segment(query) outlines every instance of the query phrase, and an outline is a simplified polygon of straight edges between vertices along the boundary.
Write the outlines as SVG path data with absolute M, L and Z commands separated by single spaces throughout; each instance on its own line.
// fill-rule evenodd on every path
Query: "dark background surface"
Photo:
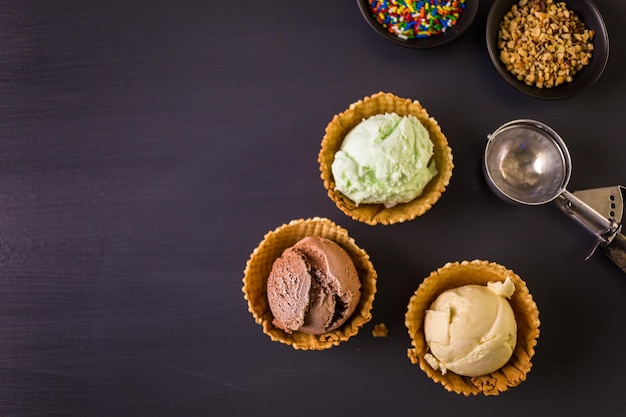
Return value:
M 622 416 L 626 413 L 626 328 L 623 311 L 626 276 L 600 253 L 584 261 L 592 242 L 588 234 L 553 206 L 518 207 L 500 201 L 485 185 L 480 166 L 487 134 L 511 119 L 532 118 L 550 125 L 566 140 L 574 163 L 569 191 L 626 183 L 624 106 L 626 55 L 626 1 L 596 0 L 608 27 L 612 50 L 606 71 L 597 84 L 580 95 L 560 101 L 540 101 L 517 92 L 500 77 L 488 58 L 484 27 L 491 1 L 482 1 L 471 30 L 452 43 L 432 50 L 411 50 L 388 43 L 368 28 L 354 1 L 267 2 L 72 0 L 0 0 L 0 416 L 122 416 L 313 415 Z M 446 262 L 479 258 L 498 262 L 517 272 L 527 283 L 539 307 L 542 326 L 533 368 L 523 384 L 497 397 L 464 397 L 445 391 L 405 357 L 410 341 L 403 320 L 408 299 L 425 276 Z M 371 227 L 349 219 L 328 199 L 319 176 L 317 156 L 326 123 L 350 103 L 380 90 L 418 100 L 439 122 L 453 149 L 455 168 L 449 188 L 433 209 L 418 219 L 401 225 Z M 265 233 L 292 219 L 324 216 L 347 228 L 357 244 L 368 251 L 379 276 L 373 319 L 354 339 L 326 351 L 306 353 L 271 341 L 251 317 L 241 291 L 244 264 Z M 388 338 L 372 338 L 372 326 L 383 321 L 391 329 Z

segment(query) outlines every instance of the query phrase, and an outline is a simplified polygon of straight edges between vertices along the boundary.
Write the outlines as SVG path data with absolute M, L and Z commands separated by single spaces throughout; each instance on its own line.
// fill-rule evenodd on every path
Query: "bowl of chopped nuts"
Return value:
M 609 56 L 609 43 L 608 34 L 602 16 L 591 0 L 495 0 L 487 16 L 486 37 L 488 52 L 495 67 L 505 80 L 520 91 L 530 96 L 542 99 L 560 99 L 570 97 L 580 93 L 595 83 L 604 71 Z
M 477 13 L 479 0 L 357 0 L 358 7 L 369 26 L 384 38 L 398 45 L 410 48 L 428 48 L 443 45 L 457 38 L 470 27 Z

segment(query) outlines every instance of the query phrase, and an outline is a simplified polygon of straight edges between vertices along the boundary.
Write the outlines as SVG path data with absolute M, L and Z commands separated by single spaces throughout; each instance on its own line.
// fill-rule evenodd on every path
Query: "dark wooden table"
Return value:
M 604 75 L 591 89 L 568 99 L 547 102 L 526 96 L 506 84 L 488 58 L 484 28 L 491 1 L 483 1 L 468 33 L 445 47 L 414 51 L 387 42 L 368 28 L 354 1 L 290 2 L 145 1 L 135 0 L 0 0 L 0 416 L 105 416 L 392 415 L 623 416 L 626 411 L 626 326 L 622 307 L 626 298 L 626 276 L 600 253 L 584 261 L 592 242 L 590 236 L 553 206 L 523 207 L 503 203 L 487 188 L 480 168 L 487 134 L 511 119 L 532 118 L 548 124 L 565 139 L 573 160 L 571 191 L 626 183 L 625 138 L 626 1 L 596 0 L 609 30 L 612 52 Z M 539 307 L 542 326 L 533 369 L 524 383 L 498 397 L 464 397 L 444 391 L 405 357 L 410 341 L 403 320 L 408 299 L 425 276 L 448 261 L 478 259 L 500 262 L 525 279 Z M 292 219 L 324 216 L 345 227 L 360 246 L 368 251 L 380 277 L 373 320 L 348 342 L 326 351 L 305 353 L 271 341 L 254 322 L 241 292 L 244 264 L 265 233 Z M 440 123 L 454 152 L 455 170 L 448 190 L 431 211 L 416 220 L 399 225 L 370 227 L 347 218 L 327 197 L 318 173 L 317 156 L 326 124 L 352 102 L 380 90 L 418 100 Z M 390 328 L 388 338 L 373 338 L 372 325 L 383 322 Z

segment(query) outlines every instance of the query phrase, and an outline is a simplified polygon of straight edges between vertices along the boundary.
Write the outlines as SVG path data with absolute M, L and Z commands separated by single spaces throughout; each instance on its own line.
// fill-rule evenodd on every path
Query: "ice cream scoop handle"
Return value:
M 626 273 L 626 236 L 621 233 L 617 233 L 609 243 L 605 245 L 601 245 L 601 247 L 604 252 L 622 271 Z

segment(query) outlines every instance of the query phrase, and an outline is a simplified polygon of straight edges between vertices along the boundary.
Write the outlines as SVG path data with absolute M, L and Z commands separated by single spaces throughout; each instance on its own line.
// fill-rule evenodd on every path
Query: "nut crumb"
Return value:
M 565 3 L 552 0 L 519 0 L 504 17 L 499 27 L 497 46 L 500 51 L 499 58 L 516 78 L 528 85 L 540 88 L 550 88 L 573 80 L 573 76 L 589 63 L 592 58 L 594 31 L 586 27 L 577 14 L 567 8 Z
M 388 334 L 388 329 L 385 323 L 381 323 L 374 325 L 374 329 L 372 331 L 372 335 L 375 337 L 386 337 Z

